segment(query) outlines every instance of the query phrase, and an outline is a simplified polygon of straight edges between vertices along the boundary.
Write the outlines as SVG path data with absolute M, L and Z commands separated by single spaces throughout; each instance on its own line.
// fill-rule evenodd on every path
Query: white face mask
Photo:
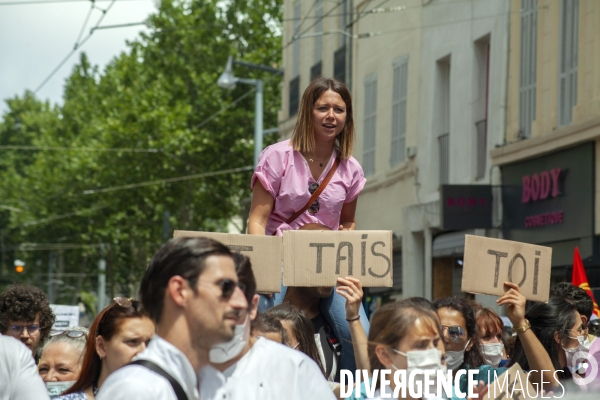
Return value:
M 482 344 L 482 352 L 485 358 L 489 365 L 493 366 L 495 369 L 499 365 L 502 360 L 502 352 L 505 346 L 501 343 L 493 343 L 489 344 Z
M 442 352 L 436 348 L 432 348 L 425 350 L 415 350 L 404 353 L 396 349 L 392 349 L 394 352 L 407 357 L 407 376 L 409 376 L 412 371 L 418 369 L 425 371 L 431 370 L 436 371 L 441 370 L 445 375 L 447 371 L 447 366 L 443 365 L 441 361 L 442 356 Z M 415 382 L 419 379 L 422 383 L 423 391 L 425 394 L 425 373 L 415 375 Z M 429 389 L 430 394 L 436 393 L 436 384 L 434 383 Z M 399 370 L 394 364 L 391 364 L 392 368 Z M 434 376 L 433 381 L 437 382 Z
M 227 342 L 216 345 L 211 348 L 209 352 L 209 358 L 210 362 L 218 364 L 227 362 L 238 356 L 244 349 L 248 341 L 250 334 L 250 321 L 248 315 L 246 315 L 245 323 L 237 324 L 234 329 L 234 335 L 233 339 Z
M 569 336 L 568 337 L 572 339 L 577 339 L 579 343 L 576 347 L 572 348 L 566 348 L 562 347 L 565 352 L 567 364 L 568 369 L 573 373 L 577 371 L 582 367 L 582 363 L 577 363 L 577 359 L 576 361 L 575 358 L 578 353 L 582 353 L 587 356 L 589 350 L 584 346 L 585 338 L 584 336 L 577 336 L 577 338 L 573 338 Z
M 469 344 L 470 342 L 470 338 L 466 343 L 462 351 L 446 351 L 446 359 L 447 367 L 452 370 L 454 370 L 460 366 L 464 361 L 464 353 L 466 348 Z
M 586 335 L 585 338 L 584 342 L 582 344 L 583 347 L 589 351 L 589 350 L 591 346 L 591 342 L 589 340 L 589 335 Z
M 60 381 L 58 382 L 45 382 L 49 396 L 54 397 L 55 397 L 60 395 L 72 386 L 75 382 L 76 381 Z

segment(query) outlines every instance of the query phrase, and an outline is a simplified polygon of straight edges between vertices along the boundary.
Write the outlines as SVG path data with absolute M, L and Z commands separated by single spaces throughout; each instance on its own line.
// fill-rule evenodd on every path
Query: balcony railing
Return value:
M 439 183 L 440 185 L 449 183 L 449 168 L 450 164 L 449 155 L 449 133 L 445 133 L 438 137 L 439 149 Z
M 486 119 L 476 122 L 476 127 L 477 135 L 476 140 L 477 146 L 477 150 L 476 179 L 484 178 L 485 174 L 487 159 L 487 119 Z

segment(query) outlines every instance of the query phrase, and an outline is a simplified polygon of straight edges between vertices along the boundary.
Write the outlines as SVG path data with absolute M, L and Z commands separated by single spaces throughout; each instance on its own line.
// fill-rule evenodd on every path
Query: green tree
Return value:
M 13 158 L 0 166 L 0 193 L 11 206 L 23 208 L 23 212 L 5 211 L 4 230 L 10 233 L 12 243 L 56 243 L 54 257 L 56 270 L 94 275 L 98 258 L 103 255 L 107 257 L 111 292 L 134 296 L 142 273 L 150 257 L 162 242 L 164 214 L 169 212 L 171 226 L 176 229 L 207 230 L 222 229 L 230 218 L 241 213 L 249 193 L 250 171 L 90 194 L 86 191 L 248 166 L 252 164 L 253 146 L 254 96 L 250 95 L 218 116 L 213 116 L 251 88 L 240 86 L 229 93 L 215 84 L 229 55 L 253 63 L 279 65 L 281 55 L 281 1 L 162 1 L 158 13 L 149 19 L 150 30 L 131 43 L 129 51 L 118 56 L 102 72 L 83 55 L 65 85 L 64 104 L 54 110 L 29 94 L 10 103 L 0 133 L 0 139 L 15 137 L 38 146 L 159 149 L 156 153 L 119 151 L 30 152 L 28 161 L 15 168 L 22 153 L 15 152 Z M 279 79 L 261 71 L 239 70 L 239 76 L 265 79 L 265 127 L 275 126 L 280 94 Z M 41 260 L 42 266 L 33 268 L 28 278 L 40 283 L 39 273 L 46 270 L 49 257 L 17 249 L 15 254 L 35 265 Z M 18 115 L 21 103 L 27 103 L 32 115 L 27 136 L 14 133 L 14 115 Z M 95 279 L 73 280 L 68 283 L 79 290 L 94 291 Z M 72 293 L 64 290 L 59 301 L 70 301 Z M 35 189 L 17 192 L 13 190 L 25 187 Z

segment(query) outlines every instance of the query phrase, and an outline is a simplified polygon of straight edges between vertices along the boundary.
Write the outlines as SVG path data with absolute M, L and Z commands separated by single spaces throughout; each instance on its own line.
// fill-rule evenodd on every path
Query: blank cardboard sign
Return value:
M 363 287 L 392 287 L 392 231 L 285 231 L 283 236 L 284 250 L 284 285 L 289 286 L 335 286 L 338 277 L 352 276 L 360 280 Z
M 528 300 L 547 302 L 549 295 L 552 248 L 506 240 L 469 235 L 466 235 L 464 255 L 462 286 L 462 291 L 476 293 L 488 294 L 502 296 L 505 292 L 503 282 L 508 281 L 518 284 L 521 292 Z
M 523 399 L 538 398 L 539 395 L 536 389 L 527 379 L 527 374 L 523 372 L 522 367 L 516 362 L 511 368 L 496 378 L 493 382 L 489 384 L 488 391 L 483 398 L 486 399 L 500 400 L 511 399 Z M 544 389 L 547 391 L 551 389 L 549 382 L 548 383 L 548 387 Z M 491 370 L 489 374 L 494 374 L 496 370 Z
M 252 262 L 252 268 L 257 284 L 257 292 L 277 293 L 281 291 L 281 273 L 283 250 L 283 242 L 281 237 L 243 234 L 236 234 L 194 231 L 187 231 L 175 230 L 173 237 L 206 237 L 220 242 L 228 246 L 231 250 L 248 256 Z

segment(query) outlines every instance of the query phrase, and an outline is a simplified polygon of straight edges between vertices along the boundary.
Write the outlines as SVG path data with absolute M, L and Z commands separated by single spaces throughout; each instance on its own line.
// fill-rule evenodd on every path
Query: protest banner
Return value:
M 392 287 L 393 283 L 392 270 L 392 231 L 285 231 L 283 238 L 284 260 L 284 285 L 289 286 L 335 286 L 338 277 L 352 276 L 360 280 L 363 287 Z
M 485 399 L 498 400 L 513 399 L 517 400 L 535 398 L 539 398 L 543 393 L 538 393 L 538 387 L 534 387 L 528 380 L 528 375 L 524 372 L 519 364 L 515 363 L 512 367 L 496 378 L 493 382 L 489 384 L 488 391 L 483 398 Z M 547 382 L 547 387 L 542 389 L 547 391 L 552 389 L 549 382 Z M 497 374 L 497 371 L 492 369 L 488 372 L 491 374 Z M 551 398 L 549 395 L 545 398 Z M 540 392 L 542 388 L 540 387 Z
M 281 291 L 281 276 L 283 249 L 282 250 L 283 242 L 281 237 L 243 234 L 217 233 L 213 232 L 191 231 L 175 230 L 173 237 L 206 237 L 221 242 L 230 248 L 230 250 L 243 254 L 249 257 L 252 263 L 252 268 L 257 284 L 257 292 L 275 293 Z
M 503 282 L 508 281 L 518 284 L 522 294 L 529 300 L 547 302 L 549 295 L 552 249 L 548 247 L 498 239 L 470 235 L 466 235 L 465 242 L 462 284 L 462 291 L 466 292 L 496 295 L 500 296 L 505 293 Z
M 52 329 L 58 330 L 62 330 L 66 328 L 77 326 L 79 325 L 79 321 L 80 311 L 79 306 L 63 305 L 59 305 L 51 304 L 50 306 L 56 318 Z

